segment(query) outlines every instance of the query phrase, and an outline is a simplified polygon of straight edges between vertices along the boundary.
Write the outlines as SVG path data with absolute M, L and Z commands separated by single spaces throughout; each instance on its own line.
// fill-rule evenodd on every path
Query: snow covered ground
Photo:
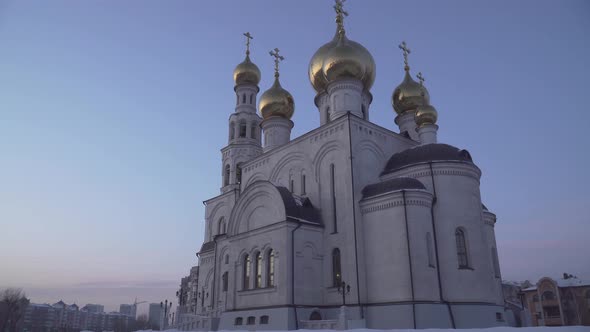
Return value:
M 485 332 L 590 332 L 590 326 L 566 326 L 564 327 L 525 327 L 521 328 L 507 327 L 485 328 L 477 329 L 461 329 L 461 331 L 470 332 L 480 331 Z M 409 329 L 389 330 L 356 329 L 350 331 L 359 332 L 379 332 L 383 331 L 408 332 L 416 332 L 416 330 Z M 456 330 L 448 329 L 428 329 L 420 331 L 437 332 L 450 332 Z M 343 331 L 331 330 L 297 330 L 303 332 L 341 332 Z M 173 329 L 164 331 L 162 332 L 182 332 L 178 330 Z M 152 330 L 145 330 L 143 331 L 136 331 L 139 332 L 152 332 Z M 243 330 L 246 331 L 256 331 L 254 330 Z M 224 332 L 223 330 L 218 332 Z M 272 330 L 267 332 L 273 332 Z M 231 331 L 235 332 L 235 330 Z

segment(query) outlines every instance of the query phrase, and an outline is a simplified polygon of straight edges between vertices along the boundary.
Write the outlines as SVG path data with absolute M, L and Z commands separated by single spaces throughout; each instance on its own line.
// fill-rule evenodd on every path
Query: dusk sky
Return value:
M 306 73 L 311 55 L 334 35 L 333 0 L 261 1 L 154 1 L 150 0 L 104 1 L 52 1 L 0 0 L 0 287 L 22 287 L 34 302 L 102 303 L 109 311 L 136 298 L 150 302 L 172 300 L 180 280 L 197 261 L 195 255 L 203 241 L 204 200 L 219 194 L 221 182 L 221 148 L 227 143 L 229 115 L 234 111 L 233 68 L 244 59 L 244 31 L 252 32 L 251 58 L 262 71 L 261 93 L 271 86 L 273 61 L 267 52 L 278 46 L 286 58 L 281 67 L 281 83 L 295 98 L 293 139 L 319 126 L 319 114 L 313 102 L 314 94 Z M 398 132 L 389 98 L 403 77 L 403 57 L 397 46 L 404 39 L 412 51 L 409 59 L 413 74 L 421 71 L 439 117 L 438 141 L 468 149 L 482 171 L 481 188 L 483 203 L 497 215 L 496 234 L 503 279 L 520 280 L 571 273 L 590 280 L 590 126 L 589 98 L 590 86 L 590 1 L 385 1 L 351 0 L 345 2 L 347 35 L 370 50 L 377 64 L 377 76 L 372 91 L 371 121 Z

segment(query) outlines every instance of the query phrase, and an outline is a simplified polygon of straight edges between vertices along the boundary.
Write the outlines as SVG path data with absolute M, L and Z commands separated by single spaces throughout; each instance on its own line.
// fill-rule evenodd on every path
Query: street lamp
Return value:
M 338 286 L 338 293 L 342 294 L 342 296 L 343 306 L 347 305 L 345 301 L 346 295 L 350 294 L 350 292 L 351 286 L 346 284 L 344 281 L 341 281 Z
M 160 305 L 164 312 L 163 319 L 162 317 L 161 329 L 162 329 L 166 328 L 168 321 L 168 314 L 170 310 L 172 305 L 172 300 L 169 304 L 167 299 L 166 298 L 165 302 L 161 302 Z

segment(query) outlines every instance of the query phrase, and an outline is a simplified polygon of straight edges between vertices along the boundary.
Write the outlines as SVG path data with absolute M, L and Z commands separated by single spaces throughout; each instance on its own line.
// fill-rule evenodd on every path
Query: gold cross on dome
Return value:
M 246 38 L 246 54 L 249 55 L 250 53 L 249 46 L 250 48 L 250 40 L 253 39 L 253 38 L 249 32 L 244 33 L 243 34 Z
M 274 63 L 275 61 L 275 77 L 278 77 L 279 73 L 279 62 L 284 60 L 284 57 L 280 55 L 279 54 L 280 50 L 277 48 L 273 49 L 275 50 L 269 52 L 269 54 L 275 58 Z
M 423 84 L 425 80 L 425 79 L 422 74 L 423 73 L 419 72 L 416 77 L 417 77 L 420 82 L 420 85 L 423 86 Z
M 398 46 L 403 52 L 404 60 L 405 67 L 404 68 L 407 72 L 409 69 L 408 60 L 408 56 L 411 52 L 411 51 L 407 46 L 405 41 L 401 41 L 403 42 Z
M 333 7 L 337 15 L 336 16 L 336 21 L 339 35 L 343 35 L 345 31 L 344 28 L 344 16 L 348 16 L 348 12 L 344 11 L 343 8 L 343 4 L 345 0 L 335 0 L 336 5 L 335 3 L 334 7 Z

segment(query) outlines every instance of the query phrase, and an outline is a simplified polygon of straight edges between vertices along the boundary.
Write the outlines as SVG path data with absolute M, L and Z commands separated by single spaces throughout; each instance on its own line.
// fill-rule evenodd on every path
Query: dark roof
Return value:
M 215 242 L 214 241 L 210 241 L 203 244 L 201 248 L 200 252 L 204 252 L 208 251 L 213 250 L 215 246 Z
M 374 196 L 394 191 L 406 189 L 426 189 L 424 185 L 418 180 L 413 178 L 405 177 L 400 177 L 398 178 L 394 178 L 389 180 L 367 185 L 362 191 L 363 198 L 371 197 Z
M 320 215 L 316 208 L 312 205 L 310 200 L 306 197 L 302 197 L 292 194 L 286 187 L 277 186 L 276 187 L 280 194 L 284 204 L 285 210 L 287 217 L 291 217 L 301 219 L 314 223 L 321 224 Z
M 473 163 L 471 156 L 467 150 L 462 150 L 450 145 L 434 143 L 432 144 L 426 144 L 407 149 L 393 155 L 388 161 L 382 174 L 386 174 L 410 165 L 432 161 L 456 161 Z
M 483 211 L 489 211 L 487 207 L 482 203 L 482 205 L 481 203 Z

